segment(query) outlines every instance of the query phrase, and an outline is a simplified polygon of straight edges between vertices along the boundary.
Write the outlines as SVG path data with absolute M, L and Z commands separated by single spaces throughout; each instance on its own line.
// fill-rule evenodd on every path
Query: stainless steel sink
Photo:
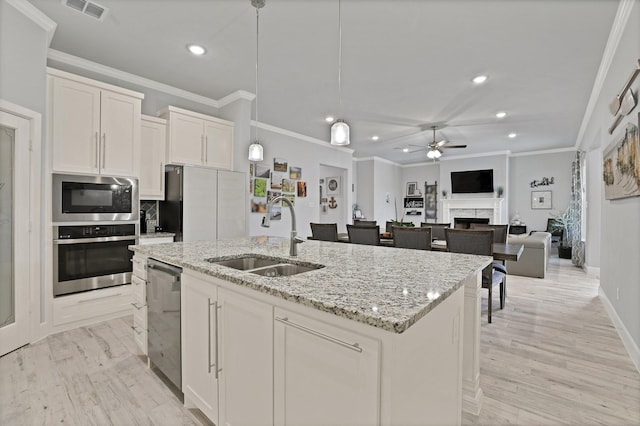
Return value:
M 322 268 L 324 265 L 305 263 L 306 264 L 291 263 L 284 259 L 260 257 L 253 255 L 245 255 L 236 258 L 219 260 L 215 258 L 207 259 L 205 261 L 219 265 L 268 277 L 277 277 L 290 276 Z
M 208 259 L 209 262 L 228 267 L 236 269 L 245 271 L 254 269 L 278 264 L 283 263 L 281 260 L 275 259 L 269 259 L 250 256 L 225 260 L 217 261 L 213 259 Z
M 313 267 L 294 264 L 280 264 L 249 271 L 251 273 L 260 275 L 268 277 L 272 277 L 289 276 L 321 268 L 321 265 L 313 266 Z

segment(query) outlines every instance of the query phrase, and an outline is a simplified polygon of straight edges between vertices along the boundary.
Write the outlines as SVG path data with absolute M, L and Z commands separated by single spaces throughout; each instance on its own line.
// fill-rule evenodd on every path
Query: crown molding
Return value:
M 584 134 L 594 112 L 597 101 L 601 94 L 602 89 L 620 41 L 634 5 L 635 0 L 620 0 L 616 14 L 596 77 L 575 144 L 575 148 L 581 148 L 584 142 Z
M 255 98 L 255 95 L 247 91 L 239 90 L 228 95 L 220 100 L 216 100 L 149 79 L 110 67 L 82 58 L 53 49 L 49 49 L 47 56 L 49 60 L 61 63 L 88 71 L 131 83 L 140 86 L 179 97 L 188 100 L 219 109 L 224 106 L 239 99 L 245 99 L 251 101 Z
M 511 154 L 510 157 L 520 157 L 536 155 L 553 154 L 568 152 L 576 152 L 577 149 L 574 147 L 569 147 L 565 148 L 561 148 L 544 150 L 536 151 L 531 151 Z
M 269 131 L 286 136 L 301 140 L 323 146 L 323 147 L 333 149 L 339 151 L 348 153 L 352 155 L 354 151 L 353 149 L 341 147 L 333 146 L 329 142 L 318 139 L 298 133 L 288 130 L 274 126 L 263 123 L 257 122 L 255 120 L 251 120 L 251 126 Z
M 256 95 L 247 91 L 242 90 L 238 90 L 218 100 L 218 103 L 220 108 L 225 106 L 238 100 L 242 100 L 253 101 L 256 97 Z
M 439 161 L 443 162 L 444 161 L 451 161 L 470 158 L 487 157 L 495 156 L 499 156 L 503 155 L 509 157 L 512 151 L 506 150 L 505 151 L 501 151 L 489 152 L 477 154 L 473 154 L 454 156 L 447 156 L 446 158 L 440 157 Z
M 58 24 L 52 20 L 33 5 L 26 0 L 6 0 L 6 2 L 42 28 L 47 34 L 47 47 L 49 47 Z
M 401 167 L 404 168 L 417 167 L 430 166 L 434 166 L 438 165 L 438 162 L 434 161 L 429 161 L 425 162 L 416 163 L 406 164 L 402 164 Z
M 364 157 L 354 158 L 353 160 L 357 162 L 370 161 L 377 161 L 385 163 L 399 167 L 402 167 L 403 165 L 399 163 L 394 162 L 390 160 L 376 156 L 372 156 L 370 157 Z

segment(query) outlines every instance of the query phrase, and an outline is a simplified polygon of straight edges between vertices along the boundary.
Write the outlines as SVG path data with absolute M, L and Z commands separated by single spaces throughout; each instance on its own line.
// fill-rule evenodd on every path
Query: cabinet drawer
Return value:
M 147 320 L 147 307 L 140 305 L 138 307 L 134 306 L 132 310 L 133 312 L 133 324 L 140 329 L 147 331 L 148 327 Z
M 138 354 L 148 355 L 147 338 L 147 333 L 146 329 L 144 329 L 139 325 L 134 322 L 134 325 L 132 326 L 134 338 L 134 340 L 138 349 Z
M 56 298 L 53 303 L 53 322 L 54 326 L 65 324 L 77 321 L 88 320 L 105 316 L 115 317 L 119 314 L 125 315 L 130 313 L 132 296 L 131 291 L 131 285 L 124 285 L 101 290 L 95 290 L 88 292 Z
M 134 275 L 132 278 L 132 293 L 134 301 L 138 300 L 137 301 L 142 304 L 146 304 L 146 281 L 143 280 Z
M 132 260 L 133 264 L 133 275 L 141 279 L 146 281 L 147 276 L 146 273 L 146 257 L 140 257 L 137 255 L 135 255 Z

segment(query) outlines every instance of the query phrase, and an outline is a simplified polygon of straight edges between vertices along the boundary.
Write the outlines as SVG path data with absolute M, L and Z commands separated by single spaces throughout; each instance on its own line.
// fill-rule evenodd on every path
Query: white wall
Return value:
M 601 255 L 601 233 L 600 231 L 602 219 L 602 200 L 603 196 L 602 189 L 602 149 L 596 149 L 587 153 L 586 158 L 586 171 L 585 182 L 587 190 L 587 196 L 585 200 L 587 214 L 586 231 L 584 237 L 586 241 L 586 256 L 585 261 L 587 268 L 599 268 Z
M 401 169 L 397 165 L 385 160 L 374 158 L 374 217 L 370 219 L 376 220 L 383 230 L 386 222 L 395 219 L 396 213 L 396 204 L 398 211 L 398 220 L 401 216 L 403 211 L 403 204 L 402 193 L 398 194 L 398 189 L 401 185 Z
M 494 181 L 494 189 L 500 186 L 504 189 L 504 196 L 508 197 L 509 191 L 508 173 L 509 167 L 509 159 L 506 153 L 501 154 L 463 158 L 446 158 L 443 156 L 440 160 L 440 166 L 439 191 L 447 190 L 449 198 L 491 198 L 496 196 L 492 194 L 451 194 L 451 177 L 450 173 L 453 171 L 465 171 L 472 170 L 493 169 Z M 501 223 L 507 223 L 508 219 L 506 208 L 502 211 Z M 442 220 L 441 208 L 441 203 L 439 203 L 438 210 L 438 221 Z
M 512 220 L 517 210 L 528 231 L 537 230 L 545 230 L 551 214 L 561 213 L 568 205 L 570 198 L 572 177 L 571 172 L 571 164 L 575 156 L 575 151 L 572 151 L 514 156 L 510 158 L 508 205 L 508 219 Z M 552 203 L 551 210 L 531 208 L 531 191 L 552 191 Z M 540 181 L 543 177 L 554 178 L 554 183 L 547 186 L 530 187 L 530 183 L 535 180 Z
M 610 302 L 625 331 L 622 336 L 628 335 L 635 347 L 636 364 L 640 369 L 640 354 L 638 350 L 640 343 L 640 197 L 612 200 L 603 200 L 603 185 L 600 170 L 587 170 L 587 182 L 599 182 L 600 188 L 596 189 L 594 185 L 589 185 L 587 196 L 589 200 L 601 199 L 601 234 L 600 283 L 602 292 Z M 589 164 L 597 160 L 592 157 L 600 157 L 599 150 L 604 149 L 619 136 L 621 130 L 630 122 L 639 124 L 638 107 L 629 116 L 625 116 L 612 136 L 606 131 L 614 119 L 607 108 L 610 102 L 620 90 L 637 64 L 640 53 L 640 2 L 636 1 L 627 22 L 609 68 L 593 113 L 590 117 L 583 139 L 583 147 L 591 151 Z M 597 217 L 598 202 L 590 201 L 588 215 Z M 636 79 L 632 89 L 635 94 L 640 90 L 640 79 Z M 586 249 L 588 254 L 597 240 L 588 241 Z
M 301 180 L 307 182 L 307 198 L 296 197 L 295 209 L 298 235 L 303 238 L 311 235 L 309 222 L 327 222 L 320 216 L 319 203 L 319 191 L 318 187 L 319 179 L 328 177 L 321 175 L 321 168 L 328 166 L 343 169 L 343 175 L 341 193 L 343 197 L 340 201 L 344 206 L 342 223 L 347 224 L 351 216 L 352 194 L 351 190 L 352 178 L 352 150 L 332 147 L 329 143 L 323 144 L 315 143 L 304 140 L 288 132 L 280 133 L 262 128 L 259 132 L 259 138 L 264 148 L 264 160 L 261 164 L 267 165 L 273 172 L 273 158 L 287 159 L 289 166 L 302 167 L 302 173 Z M 282 219 L 278 221 L 271 221 L 270 229 L 261 227 L 261 222 L 264 215 L 259 213 L 249 213 L 248 227 L 250 236 L 264 235 L 288 237 L 291 229 L 291 219 L 289 209 L 283 205 L 282 210 Z M 249 171 L 249 162 L 246 156 L 237 159 L 236 165 L 242 170 Z M 253 195 L 247 193 L 249 206 Z M 339 232 L 346 232 L 346 227 L 342 230 L 339 226 Z
M 374 209 L 374 159 L 369 159 L 367 160 L 361 160 L 357 161 L 357 166 L 356 189 L 357 197 L 354 201 L 359 207 L 364 217 L 368 220 L 375 220 Z

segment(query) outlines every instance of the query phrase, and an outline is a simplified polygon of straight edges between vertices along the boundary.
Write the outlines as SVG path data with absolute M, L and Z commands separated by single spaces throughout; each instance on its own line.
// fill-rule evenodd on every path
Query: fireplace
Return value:
M 454 220 L 454 228 L 463 229 L 469 229 L 471 223 L 488 224 L 491 222 L 488 218 L 482 218 L 460 217 L 455 217 Z

